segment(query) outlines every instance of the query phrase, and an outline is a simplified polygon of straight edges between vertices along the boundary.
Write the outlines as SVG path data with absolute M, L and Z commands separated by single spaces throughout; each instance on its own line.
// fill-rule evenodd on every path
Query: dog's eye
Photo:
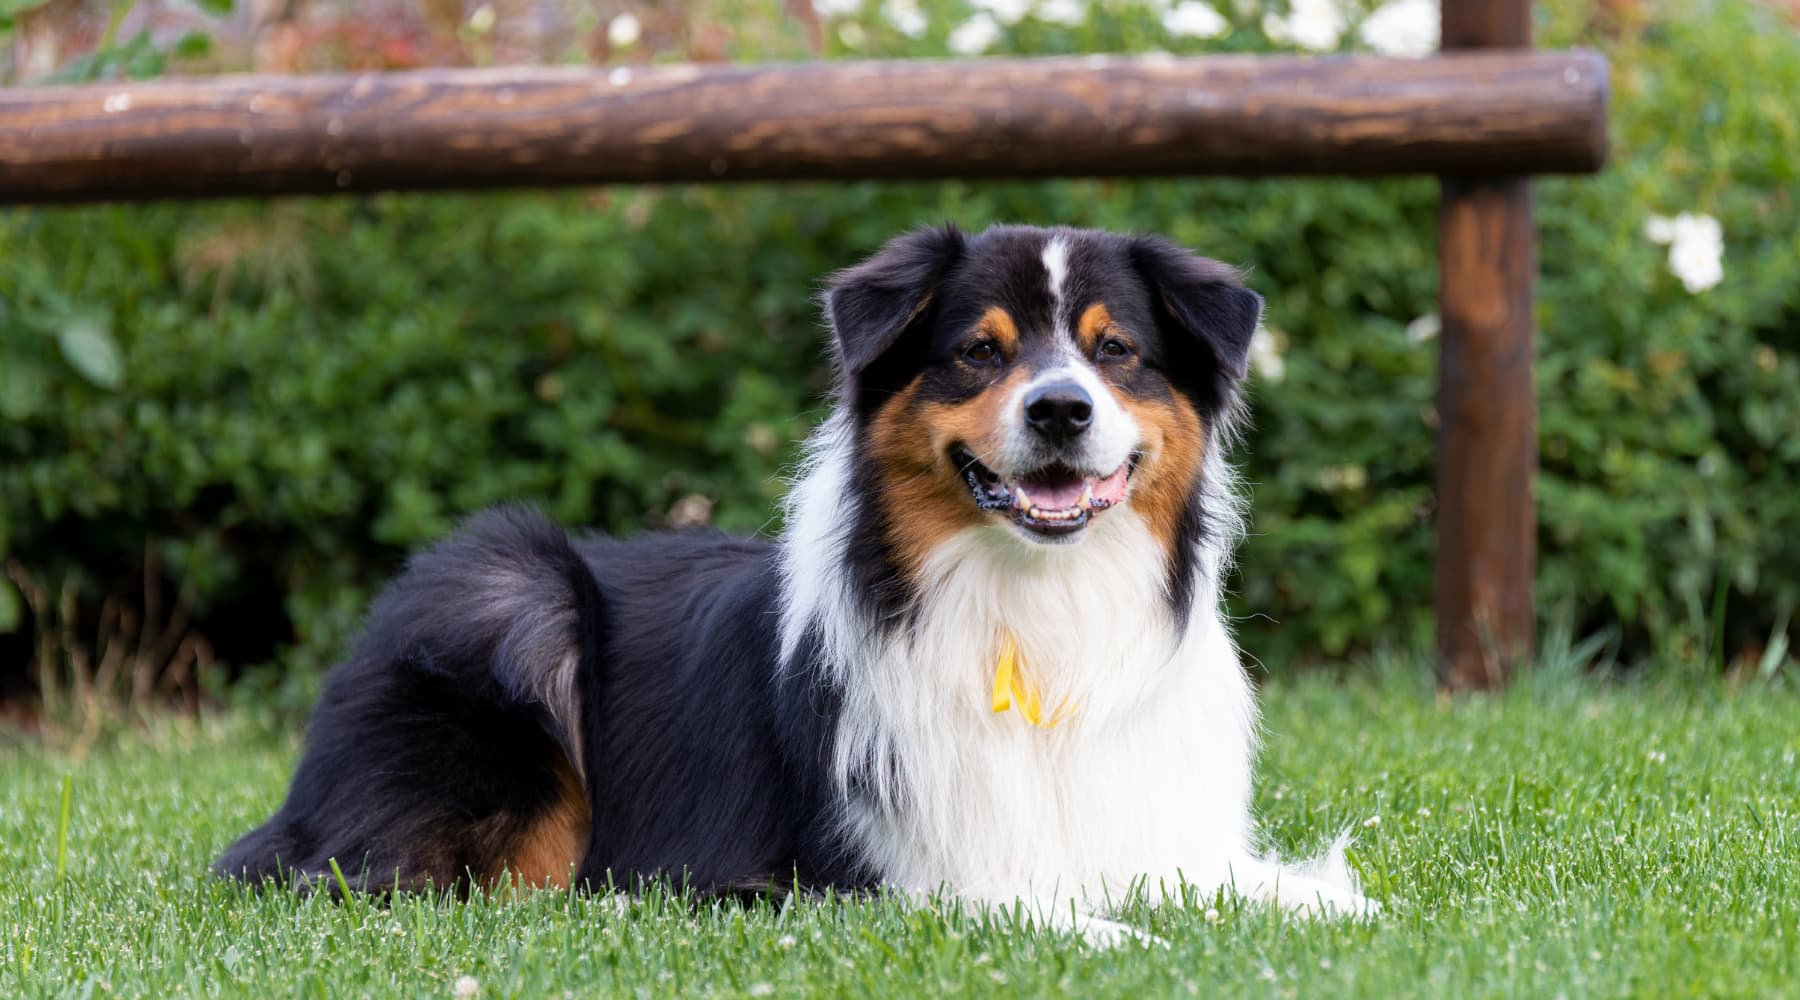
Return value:
M 996 363 L 1000 358 L 1000 353 L 992 342 L 983 340 L 974 343 L 965 348 L 963 355 L 964 359 L 973 364 L 980 365 L 990 365 Z
M 1124 340 L 1114 337 L 1105 339 L 1100 345 L 1099 354 L 1104 359 L 1118 360 L 1128 357 L 1131 352 L 1130 346 Z

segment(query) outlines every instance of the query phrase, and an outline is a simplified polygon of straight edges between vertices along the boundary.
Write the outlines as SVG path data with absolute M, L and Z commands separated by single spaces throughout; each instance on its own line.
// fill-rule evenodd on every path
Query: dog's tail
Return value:
M 493 683 L 507 702 L 536 709 L 585 784 L 586 762 L 594 757 L 598 733 L 588 731 L 584 706 L 598 704 L 606 606 L 594 573 L 563 529 L 529 505 L 507 504 L 472 516 L 449 538 L 411 559 L 405 572 L 371 605 L 370 627 L 359 642 L 352 659 L 381 663 L 406 660 L 427 668 L 436 663 L 465 683 Z
M 256 881 L 267 878 L 328 884 L 334 859 L 361 885 L 454 884 L 469 872 L 486 879 L 529 854 L 540 819 L 570 817 L 562 826 L 576 831 L 599 736 L 588 706 L 597 705 L 606 610 L 599 584 L 575 543 L 548 518 L 524 506 L 506 506 L 474 516 L 443 542 L 416 556 L 372 604 L 365 628 L 346 660 L 328 677 L 288 799 L 276 815 L 229 849 L 216 868 L 221 874 Z M 551 875 L 580 857 L 543 860 L 535 855 L 530 877 Z M 477 816 L 506 816 L 519 829 L 473 825 Z

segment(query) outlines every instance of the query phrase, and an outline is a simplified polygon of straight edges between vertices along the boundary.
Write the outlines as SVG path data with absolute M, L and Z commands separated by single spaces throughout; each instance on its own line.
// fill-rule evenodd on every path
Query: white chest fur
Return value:
M 1164 553 L 1134 512 L 1124 507 L 1099 518 L 1078 545 L 1025 546 L 1000 525 L 967 530 L 936 549 L 922 575 L 921 607 L 908 630 L 875 643 L 851 616 L 826 616 L 862 635 L 841 635 L 828 642 L 845 701 L 836 741 L 839 788 L 860 773 L 859 794 L 846 802 L 846 830 L 891 884 L 923 892 L 949 885 L 968 897 L 1049 902 L 1074 898 L 1094 907 L 1122 897 L 1136 878 L 1217 885 L 1248 855 L 1248 803 L 1255 728 L 1254 702 L 1233 646 L 1217 615 L 1215 587 L 1202 586 L 1188 621 L 1173 622 L 1164 593 Z M 1016 635 L 1024 677 L 1040 693 L 1046 713 L 1066 705 L 1065 719 L 1051 728 L 1034 727 L 1018 711 L 994 712 L 991 695 L 996 661 L 1005 633 Z

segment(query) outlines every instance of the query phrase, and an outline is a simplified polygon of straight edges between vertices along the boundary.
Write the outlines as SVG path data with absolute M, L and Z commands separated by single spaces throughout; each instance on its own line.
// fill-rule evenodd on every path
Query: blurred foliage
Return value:
M 275 663 L 296 706 L 354 628 L 364 600 L 411 548 L 443 535 L 461 513 L 507 498 L 530 498 L 564 522 L 626 532 L 707 517 L 732 531 L 770 530 L 782 469 L 820 409 L 825 382 L 814 298 L 822 277 L 917 223 L 1018 221 L 1154 231 L 1252 269 L 1279 362 L 1265 358 L 1253 383 L 1257 422 L 1240 453 L 1257 515 L 1232 591 L 1244 646 L 1271 669 L 1387 645 L 1419 647 L 1430 639 L 1436 188 L 1432 181 L 1206 181 L 757 186 L 25 210 L 0 214 L 0 616 L 0 693 L 53 688 L 122 641 L 139 658 L 188 655 L 184 670 Z M 1597 44 L 1613 59 L 1613 159 L 1605 175 L 1540 182 L 1540 603 L 1583 633 L 1606 631 L 1622 656 L 1771 669 L 1786 661 L 1785 631 L 1800 589 L 1800 229 L 1800 44 L 1778 12 L 1737 2 L 1655 9 L 1564 0 L 1539 10 L 1542 45 Z M 1026 19 L 1002 31 L 995 52 L 1268 49 L 1253 11 L 1232 8 L 1233 30 L 1210 42 L 1171 36 L 1149 7 L 1111 3 L 1074 27 Z M 908 38 L 872 2 L 860 11 L 732 37 L 731 57 L 940 54 L 963 8 L 929 4 L 924 37 Z M 1652 213 L 1712 214 L 1725 232 L 1724 282 L 1689 293 L 1643 230 Z

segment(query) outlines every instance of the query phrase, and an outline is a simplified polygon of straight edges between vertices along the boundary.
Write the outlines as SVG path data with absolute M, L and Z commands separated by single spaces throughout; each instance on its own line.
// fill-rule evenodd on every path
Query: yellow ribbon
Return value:
M 1024 679 L 1020 665 L 1016 638 L 1009 630 L 1004 633 L 1002 647 L 996 666 L 992 692 L 992 708 L 996 714 L 1010 711 L 1016 702 L 1021 715 L 1033 726 L 1046 729 L 1053 728 L 1074 712 L 1074 706 L 1065 701 L 1059 705 L 1046 722 L 1043 718 L 1039 692 Z

